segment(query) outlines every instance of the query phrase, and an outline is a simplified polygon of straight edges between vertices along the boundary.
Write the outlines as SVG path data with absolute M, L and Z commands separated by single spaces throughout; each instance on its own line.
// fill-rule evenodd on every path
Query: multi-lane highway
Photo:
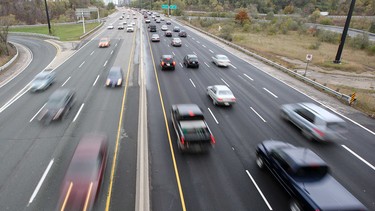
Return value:
M 75 147 L 83 134 L 95 132 L 106 133 L 109 139 L 109 154 L 104 183 L 94 210 L 132 210 L 136 209 L 137 160 L 139 99 L 141 90 L 139 77 L 144 71 L 146 78 L 147 108 L 147 134 L 148 138 L 150 203 L 153 210 L 288 210 L 289 196 L 269 173 L 258 169 L 255 163 L 255 146 L 263 140 L 270 139 L 285 141 L 295 145 L 311 148 L 331 166 L 333 176 L 370 210 L 375 210 L 375 176 L 374 134 L 347 120 L 349 131 L 345 139 L 338 143 L 322 144 L 307 141 L 296 128 L 281 119 L 279 109 L 283 103 L 314 102 L 312 99 L 211 42 L 198 33 L 175 21 L 168 28 L 172 29 L 177 25 L 187 31 L 188 37 L 182 38 L 182 47 L 171 47 L 171 38 L 166 38 L 160 28 L 163 23 L 157 25 L 157 32 L 162 40 L 158 43 L 150 43 L 151 34 L 141 15 L 137 13 L 135 32 L 129 33 L 117 29 L 117 24 L 124 22 L 119 19 L 123 12 L 132 16 L 130 11 L 124 10 L 113 15 L 100 30 L 87 39 L 87 43 L 53 71 L 56 73 L 56 82 L 46 91 L 39 93 L 31 93 L 27 91 L 28 84 L 36 74 L 48 66 L 56 52 L 53 46 L 40 39 L 17 37 L 12 37 L 12 41 L 25 45 L 33 52 L 33 59 L 28 68 L 0 89 L 0 155 L 2 162 L 0 166 L 0 210 L 55 210 L 60 194 L 60 187 Z M 181 154 L 176 148 L 176 135 L 171 126 L 170 115 L 171 104 L 194 103 L 200 106 L 216 139 L 216 145 L 207 154 Z M 35 118 L 51 93 L 60 88 L 74 89 L 76 93 L 76 103 L 66 119 L 44 126 Z M 214 106 L 206 94 L 206 86 L 221 84 L 229 86 L 237 99 L 237 103 L 229 108 Z M 122 67 L 125 76 L 123 86 L 117 89 L 111 89 L 104 86 L 109 68 L 115 65 Z M 159 60 L 162 54 L 172 54 L 177 62 L 176 71 L 160 71 Z M 232 62 L 229 68 L 217 68 L 210 58 L 216 54 L 226 54 Z M 198 69 L 185 68 L 182 64 L 182 59 L 187 54 L 196 54 L 201 62 Z M 105 36 L 111 38 L 111 45 L 107 48 L 98 48 L 99 39 Z M 113 24 L 116 29 L 108 30 L 108 24 Z M 173 31 L 173 37 L 177 37 L 177 33 Z

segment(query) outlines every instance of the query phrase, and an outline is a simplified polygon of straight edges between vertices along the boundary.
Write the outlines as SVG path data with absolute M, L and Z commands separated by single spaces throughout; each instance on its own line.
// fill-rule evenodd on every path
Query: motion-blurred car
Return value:
M 151 41 L 154 42 L 160 42 L 160 38 L 158 34 L 152 34 Z
M 338 141 L 342 140 L 347 132 L 347 127 L 346 123 L 343 119 L 336 115 L 330 112 L 315 104 L 311 103 L 299 103 L 295 104 L 286 104 L 281 106 L 281 117 L 286 120 L 291 122 L 301 130 L 303 135 L 309 140 L 324 141 Z
M 199 67 L 199 63 L 198 58 L 195 54 L 189 54 L 185 56 L 183 60 L 183 63 L 187 68 L 192 67 L 197 68 Z
M 227 86 L 223 85 L 215 85 L 213 86 L 208 86 L 207 89 L 207 94 L 212 100 L 214 105 L 221 105 L 230 106 L 236 103 L 236 99 L 232 92 Z
M 179 26 L 175 26 L 173 29 L 174 32 L 180 32 L 180 27 Z
M 75 96 L 75 92 L 69 89 L 58 89 L 51 94 L 39 115 L 39 121 L 43 122 L 45 124 L 49 124 L 51 121 L 65 118 L 71 109 L 74 104 Z
M 41 72 L 35 76 L 30 85 L 30 91 L 33 92 L 41 91 L 45 90 L 50 86 L 52 85 L 55 79 L 55 73 L 50 71 L 44 71 L 42 72 Z
M 168 37 L 172 37 L 172 32 L 170 30 L 166 30 L 168 31 L 165 31 L 165 36 Z
M 156 23 L 160 23 L 161 22 L 160 19 L 156 19 L 155 21 Z
M 178 35 L 180 36 L 178 37 L 187 37 L 187 35 L 186 31 L 182 30 L 181 30 Z
M 297 147 L 288 143 L 274 140 L 267 140 L 260 143 L 256 149 L 256 163 L 260 169 L 269 170 L 271 173 L 291 197 L 289 210 L 294 211 L 318 211 L 322 210 L 339 211 L 364 211 L 368 209 L 347 190 L 329 173 L 330 171 L 328 164 L 312 151 L 307 148 Z
M 121 67 L 115 66 L 109 70 L 109 71 L 106 82 L 106 86 L 109 87 L 113 87 L 120 86 L 122 85 L 123 77 L 123 72 Z
M 228 67 L 230 65 L 230 61 L 227 56 L 219 54 L 216 55 L 212 57 L 212 62 L 216 65 L 220 67 L 220 66 L 224 67 Z
M 169 28 L 165 25 L 162 25 L 161 28 L 162 31 L 167 31 L 168 29 Z
M 112 25 L 108 25 L 107 29 L 114 29 L 114 26 Z
M 109 47 L 110 45 L 110 39 L 108 37 L 104 37 L 100 39 L 99 44 L 99 48 L 105 47 Z
M 104 178 L 108 154 L 108 140 L 106 136 L 99 134 L 98 135 L 90 134 L 82 137 L 77 146 L 66 172 L 65 177 L 61 186 L 61 193 L 57 210 L 63 211 L 74 210 L 92 210 L 100 192 Z
M 132 24 L 129 24 L 126 29 L 127 32 L 134 32 L 134 28 Z
M 171 25 L 171 21 L 166 21 L 167 26 L 168 25 Z
M 180 38 L 172 38 L 171 45 L 177 47 L 181 47 L 182 46 L 182 42 Z
M 175 70 L 176 62 L 175 63 L 174 59 L 172 55 L 162 55 L 160 61 L 161 70 L 165 70 L 169 69 L 171 70 Z

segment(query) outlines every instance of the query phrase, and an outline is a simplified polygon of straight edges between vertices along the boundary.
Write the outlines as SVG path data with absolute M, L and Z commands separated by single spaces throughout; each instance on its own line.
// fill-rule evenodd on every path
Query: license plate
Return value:
M 169 62 L 167 65 L 168 66 L 170 66 Z

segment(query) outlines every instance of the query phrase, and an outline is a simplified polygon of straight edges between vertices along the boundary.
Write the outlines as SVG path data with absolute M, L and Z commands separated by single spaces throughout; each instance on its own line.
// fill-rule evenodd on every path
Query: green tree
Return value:
M 108 10 L 112 10 L 116 8 L 115 7 L 114 3 L 111 2 L 107 4 L 107 8 Z

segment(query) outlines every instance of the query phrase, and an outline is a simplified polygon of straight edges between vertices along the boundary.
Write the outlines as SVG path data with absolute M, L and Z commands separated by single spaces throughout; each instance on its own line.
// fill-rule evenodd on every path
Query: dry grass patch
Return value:
M 8 47 L 10 54 L 9 56 L 5 56 L 5 55 L 0 56 L 0 66 L 3 66 L 4 65 L 14 57 L 15 54 L 16 56 L 16 49 L 15 49 L 8 45 Z

